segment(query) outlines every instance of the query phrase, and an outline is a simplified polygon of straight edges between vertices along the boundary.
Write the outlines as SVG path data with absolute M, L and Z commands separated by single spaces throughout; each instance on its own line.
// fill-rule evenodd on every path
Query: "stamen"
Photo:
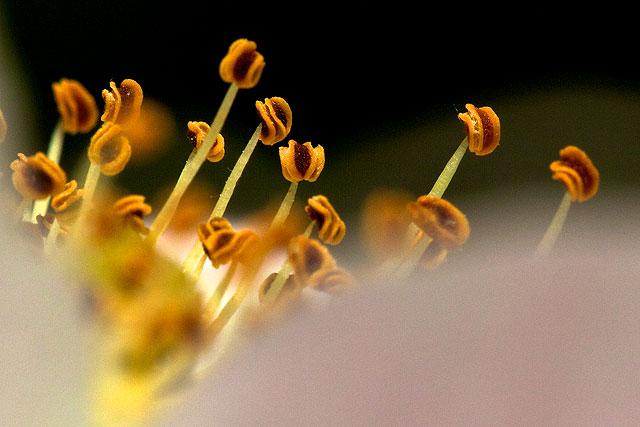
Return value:
M 565 192 L 553 218 L 537 248 L 535 254 L 536 257 L 543 257 L 549 254 L 549 253 L 554 246 L 566 220 L 572 200 L 572 195 L 568 192 Z
M 165 204 L 161 209 L 151 226 L 147 240 L 150 245 L 154 246 L 158 238 L 164 231 L 170 222 L 179 204 L 182 197 L 207 157 L 227 117 L 238 90 L 238 86 L 231 84 L 228 89 L 211 125 L 209 131 L 203 141 L 201 148 L 192 152 L 183 169 L 177 183 Z

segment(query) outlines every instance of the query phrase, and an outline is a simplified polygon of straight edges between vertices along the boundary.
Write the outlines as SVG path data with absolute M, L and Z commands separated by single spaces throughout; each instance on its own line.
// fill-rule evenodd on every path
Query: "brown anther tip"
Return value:
M 472 104 L 466 104 L 467 113 L 458 113 L 458 118 L 465 124 L 469 146 L 469 150 L 477 155 L 482 156 L 490 154 L 496 149 L 500 142 L 500 120 L 493 110 L 489 107 L 483 107 L 477 108 Z
M 278 301 L 286 295 L 289 298 L 294 299 L 298 295 L 300 290 L 298 287 L 293 275 L 289 275 L 284 284 L 280 293 L 277 297 Z M 263 303 L 266 295 L 274 281 L 277 276 L 277 273 L 271 273 L 261 284 L 258 290 L 258 298 L 260 303 Z
M 258 83 L 265 65 L 264 57 L 258 52 L 256 43 L 247 39 L 241 38 L 232 43 L 227 54 L 222 60 L 219 67 L 219 72 L 222 80 L 228 83 L 234 83 L 238 88 L 245 89 L 255 87 Z
M 443 199 L 429 195 L 419 196 L 416 202 L 412 202 L 408 206 L 409 213 L 414 223 L 443 248 L 450 249 L 460 246 L 465 243 L 468 238 L 470 233 L 470 229 L 468 221 L 465 215 L 451 203 Z
M 54 210 L 59 213 L 65 211 L 81 199 L 83 193 L 83 189 L 77 190 L 77 183 L 74 179 L 65 184 L 63 190 L 51 199 L 51 205 Z
M 118 87 L 112 80 L 110 83 L 111 90 L 103 89 L 102 94 L 105 104 L 105 109 L 101 119 L 104 122 L 112 122 L 125 128 L 130 124 L 136 121 L 139 117 L 143 100 L 143 92 L 141 87 L 135 80 L 129 79 L 124 79 Z
M 75 80 L 69 79 L 63 79 L 52 84 L 52 89 L 54 97 L 62 122 L 64 131 L 69 134 L 86 133 L 95 127 L 98 119 L 98 108 L 95 99 L 81 83 Z
M 4 142 L 6 138 L 7 132 L 8 127 L 3 113 L 1 109 L 0 111 L 0 143 Z
M 198 235 L 204 250 L 215 268 L 228 263 L 233 260 L 240 262 L 244 262 L 248 261 L 249 257 L 247 250 L 255 245 L 257 237 L 256 233 L 250 230 L 243 230 L 235 231 L 227 220 L 223 218 L 214 218 L 207 223 L 198 225 Z
M 323 277 L 326 271 L 335 269 L 337 264 L 327 248 L 318 241 L 314 239 L 310 239 L 303 236 L 297 236 L 290 240 L 288 248 L 288 258 L 295 272 L 294 276 L 301 287 L 310 286 L 314 286 L 318 284 L 318 279 Z
M 210 129 L 210 126 L 205 122 L 189 121 L 187 125 L 188 130 L 187 133 L 188 138 L 194 148 L 199 149 Z M 217 162 L 223 159 L 225 152 L 224 137 L 220 134 L 218 134 L 215 141 L 207 155 L 207 159 L 211 162 Z
M 99 130 L 92 137 L 88 152 L 88 156 L 91 162 L 100 166 L 101 171 L 104 175 L 111 176 L 118 174 L 126 167 L 131 156 L 131 147 L 128 140 L 122 133 L 122 128 L 118 125 L 112 122 L 105 122 Z
M 266 145 L 273 145 L 285 139 L 290 132 L 292 125 L 292 112 L 288 103 L 282 97 L 265 98 L 264 103 L 260 101 L 256 101 L 255 105 L 262 125 L 260 140 Z
M 137 232 L 143 234 L 147 234 L 148 230 L 144 223 L 144 217 L 149 215 L 152 211 L 152 207 L 145 203 L 145 197 L 141 195 L 129 195 L 119 199 L 114 203 L 113 208 L 116 215 L 127 223 Z
M 18 159 L 13 161 L 9 167 L 13 170 L 12 181 L 15 188 L 23 197 L 33 200 L 43 199 L 56 194 L 63 189 L 66 181 L 66 174 L 56 163 L 48 159 L 43 153 L 39 152 L 32 156 L 28 157 L 21 153 L 18 154 Z
M 300 144 L 293 140 L 289 140 L 288 147 L 279 147 L 279 153 L 283 176 L 290 182 L 299 182 L 303 180 L 311 182 L 316 181 L 323 169 L 325 164 L 325 156 L 323 147 L 320 145 L 314 148 L 309 141 L 302 144 Z
M 346 226 L 332 205 L 326 197 L 322 195 L 317 195 L 308 199 L 305 209 L 311 220 L 316 222 L 318 229 L 318 234 L 321 240 L 326 244 L 335 245 L 339 244 L 343 239 L 346 233 Z
M 592 198 L 597 192 L 599 187 L 600 175 L 598 170 L 585 152 L 577 147 L 573 146 L 568 146 L 560 150 L 560 160 L 553 161 L 550 165 L 550 170 L 553 172 L 552 179 L 562 182 L 565 186 L 571 197 L 572 201 L 584 202 Z

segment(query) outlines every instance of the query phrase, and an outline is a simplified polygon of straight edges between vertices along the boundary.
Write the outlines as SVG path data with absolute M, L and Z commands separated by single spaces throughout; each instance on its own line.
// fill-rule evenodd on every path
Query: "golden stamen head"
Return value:
M 207 123 L 203 122 L 190 121 L 188 124 L 188 130 L 187 134 L 191 143 L 195 149 L 199 149 L 210 129 L 210 127 Z M 225 152 L 223 136 L 219 132 L 213 145 L 207 155 L 207 159 L 211 162 L 217 162 L 223 159 Z
M 293 275 L 289 275 L 282 287 L 280 294 L 278 294 L 277 299 L 280 300 L 284 297 L 289 301 L 293 300 L 300 295 L 300 288 L 298 287 Z M 258 293 L 259 302 L 263 304 L 266 295 L 275 279 L 278 273 L 271 273 L 261 284 L 259 288 Z
M 18 159 L 13 161 L 10 166 L 13 171 L 12 180 L 15 189 L 25 198 L 33 200 L 44 199 L 61 191 L 64 187 L 66 180 L 66 175 L 60 166 L 45 156 L 41 151 L 32 156 L 28 157 L 21 153 L 18 154 Z
M 161 103 L 152 99 L 145 98 L 142 106 L 140 115 L 137 121 L 131 123 L 126 130 L 126 135 L 130 141 L 133 150 L 132 161 L 141 162 L 148 161 L 165 151 L 169 148 L 169 143 L 175 133 L 175 118 L 172 112 L 168 107 Z
M 477 108 L 472 104 L 466 104 L 467 113 L 458 113 L 458 117 L 466 126 L 467 135 L 469 146 L 469 150 L 477 155 L 481 156 L 488 155 L 496 149 L 500 141 L 500 120 L 493 110 L 489 107 L 483 107 Z
M 98 110 L 95 99 L 81 83 L 75 80 L 69 79 L 61 79 L 60 81 L 52 84 L 52 88 L 56 105 L 61 117 L 64 131 L 69 134 L 86 133 L 95 127 L 98 117 Z
M 413 222 L 423 231 L 435 241 L 445 248 L 450 249 L 460 246 L 465 243 L 468 238 L 470 233 L 470 229 L 468 221 L 465 215 L 451 203 L 443 199 L 429 195 L 419 196 L 416 202 L 413 202 L 408 205 L 408 209 Z
M 5 140 L 7 132 L 8 127 L 3 113 L 1 109 L 0 111 L 0 143 L 1 143 Z
M 265 98 L 264 103 L 260 101 L 256 101 L 255 105 L 262 125 L 260 140 L 266 145 L 272 145 L 282 141 L 287 137 L 290 132 L 292 125 L 292 112 L 288 103 L 282 97 Z
M 332 205 L 326 197 L 322 195 L 317 195 L 308 199 L 308 203 L 305 208 L 305 210 L 312 221 L 316 221 L 318 228 L 318 234 L 321 240 L 326 244 L 335 245 L 339 244 L 343 239 L 346 233 L 346 226 Z
M 79 200 L 80 200 L 83 194 L 83 189 L 77 189 L 77 183 L 74 179 L 65 184 L 63 190 L 51 199 L 51 205 L 53 209 L 57 212 L 61 212 L 65 211 Z
M 91 162 L 100 166 L 101 171 L 104 175 L 111 176 L 118 174 L 125 168 L 131 156 L 131 147 L 128 140 L 122 133 L 122 128 L 118 125 L 112 122 L 105 122 L 101 128 L 92 136 L 88 152 L 88 155 Z
M 232 43 L 227 54 L 222 60 L 219 67 L 219 72 L 222 80 L 228 83 L 234 83 L 238 88 L 245 89 L 255 87 L 259 81 L 265 65 L 264 57 L 256 50 L 257 46 L 255 42 L 242 38 Z
M 198 225 L 198 235 L 204 250 L 215 268 L 228 263 L 233 260 L 241 262 L 246 261 L 246 250 L 250 247 L 255 245 L 257 237 L 256 233 L 248 229 L 235 231 L 227 220 L 223 218 L 214 218 L 207 223 Z
M 145 197 L 140 195 L 128 195 L 117 200 L 114 204 L 113 208 L 117 217 L 121 218 L 124 222 L 128 224 L 137 232 L 143 234 L 148 234 L 148 229 L 144 223 L 144 217 L 148 215 L 152 212 L 152 207 L 145 203 Z
M 125 79 L 120 84 L 120 86 L 116 86 L 115 82 L 111 81 L 110 86 L 111 90 L 103 89 L 102 96 L 105 103 L 105 109 L 101 119 L 104 122 L 112 122 L 119 125 L 123 128 L 136 121 L 139 117 L 143 100 L 143 92 L 141 87 L 135 80 L 129 79 Z
M 553 161 L 550 165 L 550 169 L 553 173 L 552 178 L 563 183 L 570 194 L 572 201 L 584 202 L 592 198 L 597 192 L 599 187 L 600 175 L 598 170 L 586 153 L 577 147 L 573 146 L 568 146 L 560 150 L 560 160 Z
M 290 242 L 288 248 L 288 258 L 294 270 L 294 276 L 300 287 L 310 286 L 315 287 L 319 285 L 328 271 L 333 271 L 336 267 L 336 263 L 334 259 L 327 248 L 318 241 L 314 239 L 310 239 L 301 235 L 293 238 Z
M 341 295 L 345 293 L 354 286 L 354 280 L 352 275 L 343 269 L 337 268 L 332 269 L 328 269 L 318 273 L 313 282 L 313 289 L 326 293 L 337 295 Z
M 323 146 L 312 147 L 311 143 L 307 142 L 300 144 L 290 139 L 288 147 L 279 147 L 279 153 L 283 175 L 289 182 L 298 182 L 305 180 L 312 182 L 316 181 L 323 169 L 325 164 L 325 158 Z

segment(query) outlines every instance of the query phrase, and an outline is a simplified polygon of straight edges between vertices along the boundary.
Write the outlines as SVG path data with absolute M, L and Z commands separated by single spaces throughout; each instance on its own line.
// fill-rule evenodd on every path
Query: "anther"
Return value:
M 289 140 L 288 147 L 279 147 L 279 153 L 283 176 L 290 182 L 299 182 L 303 180 L 313 182 L 317 180 L 324 167 L 325 161 L 324 148 L 320 145 L 314 148 L 309 141 L 302 144 L 300 144 L 293 140 Z
M 141 87 L 135 80 L 129 79 L 124 79 L 118 87 L 112 80 L 110 83 L 111 90 L 103 89 L 102 94 L 105 104 L 105 110 L 100 119 L 104 122 L 112 122 L 119 125 L 124 128 L 139 118 L 143 97 L 143 92 Z
M 113 208 L 116 215 L 131 226 L 136 232 L 143 234 L 148 234 L 148 230 L 144 223 L 144 217 L 148 215 L 152 212 L 151 206 L 145 203 L 145 197 L 140 195 L 128 195 L 117 200 L 114 204 Z
M 246 230 L 235 231 L 225 219 L 221 218 L 214 218 L 206 224 L 199 225 L 198 230 L 198 236 L 205 253 L 209 258 L 215 268 L 228 263 L 233 260 L 242 261 L 246 260 L 244 251 L 255 242 L 256 234 L 250 230 Z
M 77 183 L 74 179 L 65 184 L 63 190 L 51 199 L 51 205 L 54 210 L 59 213 L 65 211 L 77 202 L 82 197 L 83 191 L 82 189 L 77 189 Z
M 292 125 L 292 112 L 290 107 L 286 101 L 280 97 L 265 98 L 264 103 L 260 101 L 256 101 L 255 105 L 262 124 L 260 139 L 265 145 L 272 145 L 282 141 L 287 137 L 290 132 Z
M 127 138 L 122 134 L 122 130 L 120 126 L 112 122 L 105 122 L 101 128 L 92 136 L 88 152 L 89 159 L 92 163 L 100 166 L 100 169 L 103 175 L 112 176 L 118 174 L 125 168 L 131 156 L 131 147 Z
M 242 38 L 232 43 L 227 54 L 222 60 L 219 67 L 219 72 L 222 80 L 228 83 L 233 83 L 239 88 L 243 89 L 252 88 L 256 86 L 260 78 L 265 65 L 264 57 L 256 50 L 257 46 L 255 42 Z
M 409 212 L 414 223 L 430 237 L 444 248 L 449 249 L 461 246 L 468 238 L 470 233 L 470 229 L 468 221 L 466 217 L 461 211 L 448 201 L 433 196 L 425 195 L 418 198 L 416 202 L 413 202 L 408 205 Z
M 316 240 L 307 238 L 303 236 L 297 236 L 292 239 L 288 248 L 288 259 L 294 270 L 294 276 L 301 287 L 318 285 L 326 272 L 336 268 L 336 263 L 326 247 Z
M 32 156 L 28 157 L 21 153 L 18 154 L 18 159 L 13 161 L 9 167 L 13 170 L 12 179 L 13 184 L 16 189 L 25 199 L 34 200 L 43 199 L 56 194 L 63 189 L 66 181 L 66 174 L 57 164 L 49 159 L 43 153 L 39 152 Z
M 318 235 L 325 244 L 336 245 L 342 241 L 346 233 L 346 226 L 332 205 L 326 197 L 322 195 L 317 195 L 308 199 L 308 203 L 305 208 L 305 210 L 312 221 L 315 221 L 318 227 Z
M 570 194 L 572 201 L 584 202 L 592 198 L 598 192 L 600 178 L 599 171 L 585 152 L 577 147 L 573 146 L 568 146 L 560 150 L 560 160 L 554 161 L 550 164 L 550 169 L 553 173 L 552 178 L 563 183 Z
M 61 118 L 64 131 L 69 134 L 86 133 L 95 127 L 98 117 L 98 110 L 95 99 L 81 83 L 75 80 L 67 79 L 61 79 L 60 81 L 52 84 L 52 88 L 56 104 Z
M 190 121 L 187 125 L 188 129 L 187 135 L 189 140 L 194 148 L 195 149 L 199 149 L 210 129 L 210 127 L 207 123 L 203 122 Z M 211 162 L 217 162 L 223 159 L 225 153 L 224 142 L 224 138 L 219 132 L 214 142 L 207 155 L 207 159 Z
M 278 294 L 277 299 L 280 300 L 283 296 L 294 297 L 299 294 L 300 288 L 298 287 L 293 275 L 289 275 L 283 285 L 281 292 Z M 262 303 L 265 301 L 265 296 L 269 291 L 278 274 L 279 273 L 271 273 L 261 284 L 258 290 L 258 294 L 259 302 Z
M 458 118 L 466 125 L 467 135 L 470 151 L 480 156 L 488 155 L 496 149 L 500 141 L 500 122 L 498 117 L 490 107 L 483 107 L 477 108 L 472 104 L 466 104 L 467 113 L 458 113 Z

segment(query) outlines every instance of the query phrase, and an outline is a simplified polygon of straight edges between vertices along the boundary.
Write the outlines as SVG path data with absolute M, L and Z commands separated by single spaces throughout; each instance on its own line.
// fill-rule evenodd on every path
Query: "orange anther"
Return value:
M 200 122 L 190 121 L 188 124 L 188 133 L 187 133 L 189 140 L 195 149 L 199 149 L 211 127 L 206 122 Z M 215 141 L 212 146 L 207 155 L 207 159 L 211 162 L 217 162 L 223 159 L 225 153 L 224 144 L 224 139 L 222 135 L 218 134 Z
M 101 93 L 105 103 L 105 110 L 100 119 L 104 122 L 112 122 L 119 125 L 123 128 L 136 121 L 140 114 L 143 98 L 143 92 L 141 86 L 134 80 L 130 79 L 126 79 L 121 82 L 119 87 L 111 80 L 110 85 L 111 91 L 104 89 Z
M 262 123 L 260 140 L 266 145 L 273 145 L 285 139 L 288 135 L 291 129 L 292 123 L 292 112 L 290 107 L 286 101 L 280 97 L 265 98 L 264 103 L 260 101 L 256 101 L 255 105 Z
M 500 141 L 500 120 L 493 110 L 489 107 L 483 107 L 477 108 L 471 104 L 466 104 L 467 113 L 459 113 L 458 117 L 466 126 L 467 135 L 469 146 L 469 150 L 479 156 L 488 155 L 496 149 Z
M 144 217 L 148 215 L 152 212 L 152 207 L 145 203 L 145 197 L 140 195 L 128 195 L 117 200 L 114 204 L 113 208 L 116 215 L 130 225 L 136 232 L 143 234 L 148 234 L 148 230 L 144 223 Z
M 246 249 L 255 244 L 256 234 L 250 230 L 246 230 L 235 231 L 227 220 L 220 218 L 214 218 L 206 224 L 201 224 L 198 228 L 198 235 L 204 250 L 215 268 L 228 263 L 233 260 L 243 262 L 247 260 Z
M 264 57 L 256 50 L 257 46 L 255 42 L 242 38 L 232 43 L 227 54 L 222 60 L 219 67 L 219 72 L 222 80 L 228 83 L 233 83 L 241 89 L 251 88 L 256 86 L 260 78 L 265 65 Z
M 317 195 L 308 199 L 308 203 L 305 210 L 312 221 L 316 221 L 318 228 L 318 234 L 321 240 L 326 244 L 337 245 L 342 241 L 346 233 L 346 226 L 327 198 L 322 195 Z
M 56 105 L 61 117 L 64 131 L 69 134 L 86 133 L 95 127 L 98 117 L 98 110 L 95 99 L 81 83 L 75 80 L 67 79 L 61 79 L 60 81 L 52 84 L 52 88 Z
M 83 189 L 77 190 L 77 183 L 74 179 L 65 184 L 63 190 L 56 195 L 51 199 L 51 205 L 53 209 L 57 212 L 62 212 L 66 210 L 77 202 L 82 197 Z
M 301 287 L 310 286 L 317 286 L 328 271 L 336 269 L 336 263 L 326 247 L 316 240 L 307 238 L 303 236 L 298 236 L 291 239 L 288 249 L 288 258 L 294 270 L 294 276 L 298 283 Z
M 408 205 L 409 212 L 414 223 L 436 242 L 445 249 L 449 249 L 460 246 L 468 239 L 470 233 L 470 229 L 468 221 L 466 217 L 461 211 L 448 201 L 434 196 L 425 195 L 419 197 L 416 202 L 413 202 Z
M 597 192 L 599 187 L 600 175 L 598 170 L 594 165 L 586 153 L 577 147 L 573 146 L 568 146 L 560 150 L 560 160 L 553 161 L 550 165 L 550 169 L 553 173 L 552 178 L 563 183 L 570 194 L 572 201 L 584 202 L 593 197 Z
M 118 174 L 126 167 L 131 155 L 131 147 L 127 138 L 122 135 L 122 130 L 120 126 L 112 122 L 105 122 L 101 128 L 92 136 L 88 152 L 88 155 L 91 162 L 100 166 L 101 171 L 104 175 L 111 176 Z
M 302 144 L 300 144 L 293 140 L 289 140 L 288 147 L 279 147 L 279 153 L 283 176 L 290 182 L 298 182 L 305 180 L 312 182 L 316 181 L 324 167 L 325 161 L 324 148 L 320 145 L 314 148 L 309 141 Z
M 13 161 L 9 167 L 13 170 L 12 179 L 13 185 L 20 194 L 25 198 L 33 200 L 44 199 L 61 191 L 64 187 L 66 180 L 66 174 L 57 164 L 49 159 L 43 153 L 39 152 L 32 156 L 28 157 L 21 153 L 18 154 L 18 159 Z

